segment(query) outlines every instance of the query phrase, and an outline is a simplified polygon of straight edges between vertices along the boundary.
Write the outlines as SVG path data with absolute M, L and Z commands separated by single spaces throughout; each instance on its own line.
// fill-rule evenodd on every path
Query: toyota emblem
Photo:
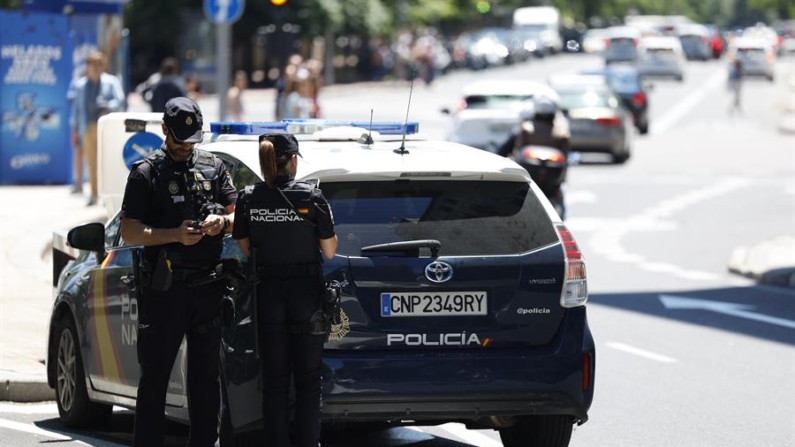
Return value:
M 436 261 L 427 265 L 425 269 L 425 274 L 426 278 L 432 282 L 437 283 L 442 283 L 447 281 L 451 279 L 453 274 L 453 269 L 451 265 L 445 262 Z

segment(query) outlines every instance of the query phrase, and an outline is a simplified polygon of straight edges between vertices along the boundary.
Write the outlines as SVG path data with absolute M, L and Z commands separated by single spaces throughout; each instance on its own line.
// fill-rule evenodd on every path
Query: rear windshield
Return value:
M 601 107 L 610 107 L 610 96 L 607 92 L 594 90 L 578 90 L 574 91 L 558 91 L 560 98 L 560 102 L 561 108 L 568 110 L 584 108 Z
M 760 48 L 740 48 L 736 51 L 740 57 L 755 59 L 761 59 L 765 57 L 765 50 Z
M 440 256 L 451 256 L 520 254 L 556 242 L 557 236 L 548 215 L 528 184 L 520 182 L 471 181 L 426 181 L 405 180 L 374 182 L 338 182 L 321 184 L 322 189 L 332 208 L 339 242 L 338 251 L 341 255 L 359 256 L 362 246 L 402 241 L 433 239 L 441 242 Z
M 469 109 L 501 109 L 510 108 L 519 105 L 533 97 L 529 95 L 473 95 L 465 97 L 465 100 Z

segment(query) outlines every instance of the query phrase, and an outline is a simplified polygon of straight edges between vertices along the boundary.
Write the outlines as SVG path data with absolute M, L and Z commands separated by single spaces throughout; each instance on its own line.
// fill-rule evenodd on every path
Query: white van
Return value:
M 551 54 L 562 52 L 563 48 L 563 41 L 560 31 L 561 23 L 559 10 L 551 6 L 541 6 L 537 7 L 526 7 L 515 9 L 513 16 L 513 28 L 532 33 L 537 33 L 547 52 Z

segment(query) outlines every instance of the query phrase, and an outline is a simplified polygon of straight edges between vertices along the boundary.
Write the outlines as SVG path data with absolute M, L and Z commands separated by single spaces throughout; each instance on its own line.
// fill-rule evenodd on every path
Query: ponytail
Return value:
M 268 187 L 272 189 L 275 187 L 274 182 L 278 172 L 276 161 L 275 149 L 272 142 L 266 139 L 261 139 L 259 147 L 259 161 L 262 174 Z

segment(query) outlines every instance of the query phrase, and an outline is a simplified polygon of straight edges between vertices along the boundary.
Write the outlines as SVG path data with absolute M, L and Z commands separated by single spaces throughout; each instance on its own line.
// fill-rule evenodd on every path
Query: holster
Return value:
M 156 291 L 164 292 L 170 290 L 173 280 L 173 271 L 170 260 L 168 258 L 168 251 L 165 249 L 161 249 L 157 255 L 157 259 L 151 273 L 149 283 L 149 287 Z
M 330 282 L 326 283 L 323 298 L 324 298 L 323 305 L 323 309 L 330 325 L 337 325 L 341 324 L 341 309 L 340 305 L 341 293 L 341 284 L 335 280 Z

